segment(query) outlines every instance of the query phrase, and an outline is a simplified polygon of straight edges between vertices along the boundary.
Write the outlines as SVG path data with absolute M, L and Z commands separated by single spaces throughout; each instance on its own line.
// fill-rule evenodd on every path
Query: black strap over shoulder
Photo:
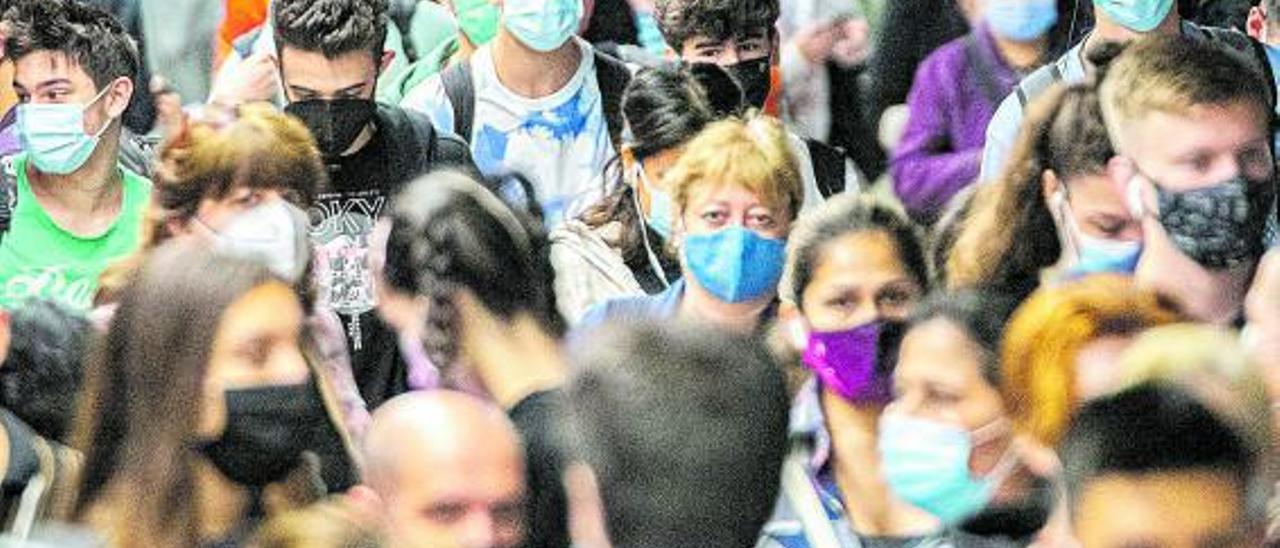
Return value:
M 602 108 L 612 143 L 616 151 L 621 150 L 624 121 L 622 110 L 622 101 L 625 90 L 631 79 L 631 72 L 623 62 L 599 50 L 594 50 L 597 84 L 601 92 Z
M 444 91 L 451 104 L 454 116 L 454 126 L 453 131 L 465 141 L 469 142 L 471 138 L 474 120 L 476 96 L 473 78 L 469 61 L 463 60 L 449 66 L 440 73 Z
M 17 193 L 17 175 L 12 157 L 0 160 L 0 241 L 9 230 L 14 209 L 16 205 Z
M 829 198 L 846 190 L 845 185 L 847 167 L 846 162 L 847 156 L 843 150 L 812 139 L 805 139 L 810 155 L 815 177 L 815 181 L 820 192 L 825 198 Z
M 1029 103 L 1041 95 L 1054 85 L 1065 80 L 1062 64 L 1064 62 L 1060 59 L 1035 70 L 1017 85 L 1015 92 L 1021 107 L 1026 108 Z

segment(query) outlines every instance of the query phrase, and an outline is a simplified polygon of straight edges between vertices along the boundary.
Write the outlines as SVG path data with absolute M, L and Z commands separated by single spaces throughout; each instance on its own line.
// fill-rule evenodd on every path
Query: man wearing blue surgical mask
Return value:
M 0 228 L 0 306 L 10 306 L 31 298 L 44 298 L 78 309 L 87 309 L 96 290 L 99 276 L 108 263 L 131 252 L 138 242 L 141 219 L 151 191 L 151 182 L 117 163 L 122 116 L 132 96 L 139 63 L 138 49 L 120 24 L 103 11 L 67 0 L 29 0 L 18 3 L 5 14 L 5 54 L 14 60 L 14 87 L 19 97 L 17 124 L 22 150 L 11 162 L 2 193 L 10 214 L 7 227 Z
M 631 75 L 622 63 L 598 51 L 576 35 L 586 19 L 588 3 L 583 0 L 490 0 L 500 11 L 497 35 L 467 60 L 455 64 L 407 92 L 401 106 L 428 114 L 438 127 L 451 130 L 469 142 L 477 167 L 486 177 L 514 171 L 529 177 L 551 227 L 581 211 L 577 201 L 598 188 L 596 181 L 608 161 L 615 156 L 622 129 L 620 110 L 621 94 Z
M 1083 39 L 1058 59 L 1023 79 L 1016 90 L 1003 100 L 988 126 L 981 165 L 980 181 L 990 181 L 999 176 L 1010 156 L 1027 106 L 1058 82 L 1069 84 L 1085 82 L 1086 74 L 1095 71 L 1089 60 L 1090 54 L 1109 42 L 1127 43 L 1152 36 L 1185 36 L 1194 40 L 1212 42 L 1249 58 L 1257 70 L 1269 71 L 1269 63 L 1256 43 L 1240 32 L 1199 26 L 1184 19 L 1178 10 L 1179 1 L 1171 0 L 1092 0 L 1095 26 Z M 1275 97 L 1274 85 L 1268 85 L 1268 95 Z

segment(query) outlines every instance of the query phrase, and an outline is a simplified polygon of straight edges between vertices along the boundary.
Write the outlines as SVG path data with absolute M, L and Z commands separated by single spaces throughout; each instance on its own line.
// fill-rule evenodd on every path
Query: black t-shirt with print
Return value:
M 330 307 L 341 317 L 351 357 L 353 373 L 359 389 L 369 408 L 373 409 L 388 399 L 406 391 L 406 364 L 399 351 L 396 332 L 377 316 L 373 276 L 369 263 L 370 240 L 375 224 L 397 192 L 416 177 L 433 167 L 427 158 L 443 136 L 434 136 L 414 124 L 430 123 L 397 107 L 379 104 L 375 120 L 376 132 L 365 147 L 329 166 L 330 184 L 320 194 L 310 212 L 315 276 L 319 303 Z

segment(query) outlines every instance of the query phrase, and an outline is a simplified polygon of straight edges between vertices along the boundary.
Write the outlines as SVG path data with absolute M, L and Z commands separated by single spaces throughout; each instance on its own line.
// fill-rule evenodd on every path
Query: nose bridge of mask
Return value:
M 282 199 L 275 199 L 237 215 L 222 231 L 215 231 L 220 247 L 229 252 L 260 260 L 275 274 L 288 281 L 293 282 L 298 280 L 306 266 L 306 232 L 308 220 L 304 212 Z

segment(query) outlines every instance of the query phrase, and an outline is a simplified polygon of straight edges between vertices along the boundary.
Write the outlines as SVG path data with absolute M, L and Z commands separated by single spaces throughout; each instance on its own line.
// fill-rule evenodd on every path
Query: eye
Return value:
M 769 230 L 774 228 L 778 225 L 776 219 L 770 214 L 754 214 L 749 217 L 749 222 L 751 227 L 763 230 Z
M 709 211 L 703 213 L 701 216 L 702 220 L 713 225 L 719 225 L 725 223 L 728 216 L 726 212 L 722 211 Z
M 856 308 L 858 304 L 858 300 L 854 297 L 846 294 L 847 295 L 840 295 L 827 300 L 823 303 L 828 307 L 843 310 L 847 310 Z
M 952 406 L 958 403 L 961 398 L 956 394 L 946 391 L 941 390 L 936 387 L 929 387 L 926 391 L 926 399 L 930 404 L 940 406 Z
M 435 522 L 446 524 L 455 523 L 464 518 L 466 514 L 466 510 L 464 506 L 460 504 L 440 504 L 427 509 L 424 513 L 427 518 Z

